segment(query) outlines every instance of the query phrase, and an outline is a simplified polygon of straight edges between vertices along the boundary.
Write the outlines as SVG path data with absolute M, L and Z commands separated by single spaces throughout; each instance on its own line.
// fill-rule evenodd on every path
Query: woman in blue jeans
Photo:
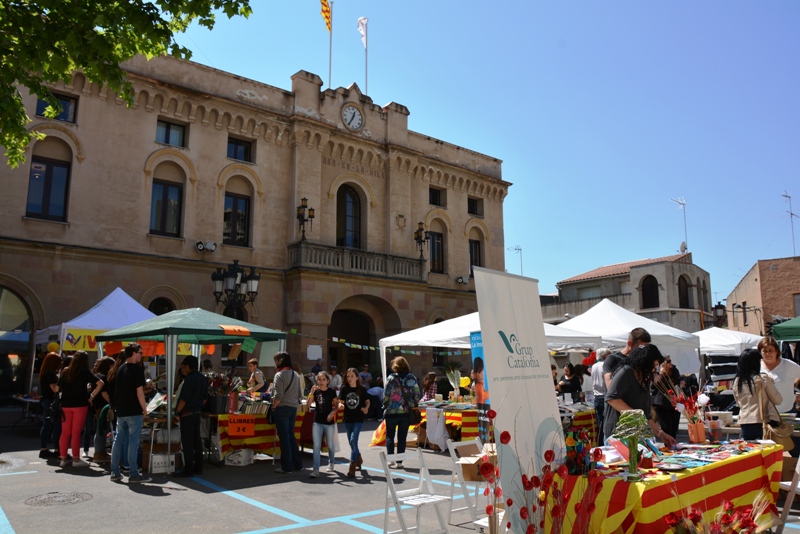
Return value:
M 273 383 L 272 413 L 281 450 L 281 466 L 274 471 L 278 473 L 288 473 L 294 470 L 303 470 L 303 465 L 298 444 L 294 434 L 294 430 L 297 410 L 303 395 L 301 379 L 293 370 L 290 354 L 283 352 L 277 352 L 274 357 L 276 372 Z
M 405 452 L 407 434 L 410 423 L 410 413 L 417 406 L 422 394 L 417 379 L 411 372 L 407 361 L 404 357 L 400 356 L 393 359 L 391 363 L 392 372 L 387 379 L 383 397 L 383 404 L 385 408 L 386 438 L 387 453 L 391 455 L 395 453 L 395 435 L 397 435 L 397 451 L 400 455 Z M 403 468 L 403 461 L 389 463 L 389 467 Z
M 52 452 L 48 447 L 48 442 L 52 434 L 53 442 L 57 448 L 61 433 L 61 419 L 54 420 L 51 416 L 51 406 L 55 396 L 58 391 L 58 378 L 57 373 L 61 369 L 62 361 L 59 355 L 52 352 L 45 357 L 40 368 L 39 381 L 41 389 L 41 396 L 40 405 L 43 417 L 43 424 L 40 434 L 40 450 L 39 457 L 44 459 L 55 458 L 59 456 L 57 452 Z
M 351 449 L 349 470 L 346 476 L 354 479 L 356 469 L 360 470 L 363 462 L 358 446 L 358 440 L 365 416 L 369 413 L 370 403 L 369 396 L 366 389 L 361 385 L 358 375 L 358 371 L 354 368 L 349 368 L 345 376 L 346 384 L 340 389 L 339 398 L 344 405 L 344 421 L 348 442 Z

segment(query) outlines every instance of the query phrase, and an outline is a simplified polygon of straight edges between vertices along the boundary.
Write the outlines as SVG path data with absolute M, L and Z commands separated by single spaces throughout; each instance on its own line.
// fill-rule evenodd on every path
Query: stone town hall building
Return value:
M 16 169 L 0 165 L 3 192 L 0 213 L 0 303 L 0 329 L 31 331 L 70 319 L 86 310 L 118 286 L 155 313 L 194 306 L 223 313 L 212 294 L 211 272 L 236 260 L 262 274 L 257 297 L 240 315 L 252 322 L 301 334 L 288 336 L 288 352 L 304 356 L 307 345 L 323 345 L 323 355 L 342 366 L 377 361 L 378 354 L 327 340 L 337 336 L 352 343 L 377 346 L 380 338 L 477 310 L 470 265 L 504 270 L 503 201 L 511 184 L 502 180 L 500 160 L 408 130 L 409 109 L 394 102 L 379 107 L 356 87 L 321 90 L 321 78 L 303 70 L 293 76 L 291 92 L 190 62 L 164 57 L 147 61 L 138 56 L 124 65 L 136 96 L 130 109 L 114 94 L 76 73 L 69 85 L 53 85 L 65 108 L 57 121 L 42 117 L 43 104 L 21 87 L 32 129 L 48 136 L 29 145 L 25 164 Z M 296 211 L 304 198 L 316 214 L 302 242 Z M 420 221 L 430 233 L 421 257 L 414 235 Z M 413 365 L 418 371 L 431 365 L 421 359 Z M 200 251 L 197 242 L 217 244 Z

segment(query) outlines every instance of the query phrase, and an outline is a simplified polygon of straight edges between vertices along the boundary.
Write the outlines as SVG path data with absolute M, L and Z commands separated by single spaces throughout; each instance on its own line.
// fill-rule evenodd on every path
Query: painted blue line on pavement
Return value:
M 299 524 L 294 526 L 306 525 L 310 521 L 285 511 L 247 497 L 233 491 L 225 489 L 212 483 L 194 476 L 193 480 L 196 481 L 209 488 L 236 499 L 271 513 L 282 516 Z
M 18 472 L 6 473 L 0 474 L 0 476 L 7 476 L 25 474 L 34 474 L 38 472 L 36 471 L 30 471 L 26 472 Z
M 0 534 L 15 534 L 15 533 L 11 525 L 1 507 L 0 508 Z

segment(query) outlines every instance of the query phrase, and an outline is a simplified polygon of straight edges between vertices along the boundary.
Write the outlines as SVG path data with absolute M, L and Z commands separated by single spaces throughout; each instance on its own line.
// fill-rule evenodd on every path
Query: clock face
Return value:
M 349 128 L 355 130 L 360 129 L 363 125 L 363 117 L 361 111 L 357 107 L 352 105 L 348 105 L 343 108 L 342 113 L 342 117 L 345 125 Z

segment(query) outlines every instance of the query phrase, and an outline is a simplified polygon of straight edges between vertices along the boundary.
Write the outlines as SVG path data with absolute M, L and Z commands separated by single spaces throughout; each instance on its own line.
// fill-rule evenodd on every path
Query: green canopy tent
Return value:
M 773 335 L 776 340 L 783 341 L 789 341 L 800 340 L 800 317 L 794 317 L 796 318 L 774 325 L 772 328 Z
M 178 343 L 191 343 L 196 346 L 203 344 L 240 343 L 247 339 L 252 339 L 259 342 L 285 340 L 286 333 L 221 315 L 198 308 L 193 308 L 174 311 L 121 328 L 109 331 L 97 336 L 97 341 L 130 341 L 155 340 L 165 342 L 167 382 L 170 388 L 174 384 L 177 361 Z M 167 406 L 167 433 L 171 435 L 173 412 L 171 394 Z

